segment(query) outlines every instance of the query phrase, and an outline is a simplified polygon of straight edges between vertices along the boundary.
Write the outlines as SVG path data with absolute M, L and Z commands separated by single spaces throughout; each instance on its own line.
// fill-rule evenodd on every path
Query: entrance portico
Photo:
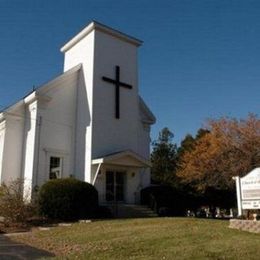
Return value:
M 149 185 L 149 178 L 146 178 L 147 170 L 148 172 L 150 166 L 150 162 L 142 158 L 138 155 L 131 151 L 124 151 L 116 153 L 104 156 L 104 157 L 92 160 L 92 167 L 95 167 L 96 170 L 93 179 L 92 184 L 97 188 L 99 195 L 99 199 L 100 203 L 104 204 L 117 202 L 121 203 L 132 204 L 139 204 L 140 200 L 140 190 L 145 186 Z

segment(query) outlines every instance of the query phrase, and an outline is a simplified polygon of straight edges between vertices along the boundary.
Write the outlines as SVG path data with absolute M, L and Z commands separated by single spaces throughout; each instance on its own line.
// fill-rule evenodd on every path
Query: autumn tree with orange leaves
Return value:
M 177 176 L 182 180 L 182 182 L 191 186 L 196 190 L 203 193 L 208 189 L 211 188 L 222 190 L 234 190 L 234 181 L 232 180 L 232 176 L 243 176 L 253 169 L 260 166 L 260 121 L 256 115 L 251 114 L 244 120 L 239 120 L 227 118 L 223 118 L 216 120 L 209 120 L 206 127 L 209 131 L 200 138 L 196 140 L 193 149 L 185 151 L 180 158 L 179 165 L 177 172 Z

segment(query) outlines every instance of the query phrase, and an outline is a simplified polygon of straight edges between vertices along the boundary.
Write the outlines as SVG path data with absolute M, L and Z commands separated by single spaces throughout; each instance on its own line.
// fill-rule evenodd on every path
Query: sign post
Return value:
M 241 216 L 242 214 L 242 206 L 241 193 L 240 178 L 239 176 L 235 176 L 234 178 L 233 176 L 233 180 L 235 180 L 236 184 L 236 188 L 237 202 L 238 212 L 238 216 Z

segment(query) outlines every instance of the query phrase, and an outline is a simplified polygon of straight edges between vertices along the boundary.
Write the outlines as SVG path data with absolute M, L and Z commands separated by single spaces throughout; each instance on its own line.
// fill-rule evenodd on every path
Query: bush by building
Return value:
M 65 178 L 63 179 L 57 179 L 51 180 L 46 183 L 40 188 L 38 200 L 40 212 L 42 215 L 52 219 L 63 220 L 67 221 L 81 219 L 90 218 L 94 217 L 94 215 L 98 207 L 98 193 L 94 186 L 88 183 L 77 180 L 73 178 Z
M 141 190 L 141 204 L 146 205 L 147 205 L 161 216 L 178 216 L 185 215 L 185 213 L 187 205 L 187 196 L 185 196 L 185 194 L 178 190 L 170 186 L 166 185 L 154 185 L 145 188 Z
M 28 198 L 26 198 L 26 194 L 23 189 L 23 185 L 24 181 L 20 179 L 11 182 L 7 184 L 3 184 L 0 188 L 0 215 L 3 219 L 4 226 L 26 226 L 27 220 L 35 214 L 36 210 L 36 206 L 29 202 Z

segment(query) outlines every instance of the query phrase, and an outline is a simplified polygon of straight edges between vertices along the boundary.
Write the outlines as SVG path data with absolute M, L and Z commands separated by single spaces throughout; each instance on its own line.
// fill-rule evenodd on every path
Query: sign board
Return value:
M 242 208 L 245 209 L 260 209 L 260 200 L 244 200 L 246 201 L 242 201 Z
M 241 186 L 242 200 L 259 200 L 260 203 L 260 170 L 256 169 L 255 169 L 247 175 L 245 177 L 241 178 Z
M 233 177 L 236 181 L 237 198 L 239 215 L 243 214 L 242 213 L 242 209 L 260 209 L 260 168 L 256 168 L 249 173 L 245 176 L 241 178 L 237 177 Z

